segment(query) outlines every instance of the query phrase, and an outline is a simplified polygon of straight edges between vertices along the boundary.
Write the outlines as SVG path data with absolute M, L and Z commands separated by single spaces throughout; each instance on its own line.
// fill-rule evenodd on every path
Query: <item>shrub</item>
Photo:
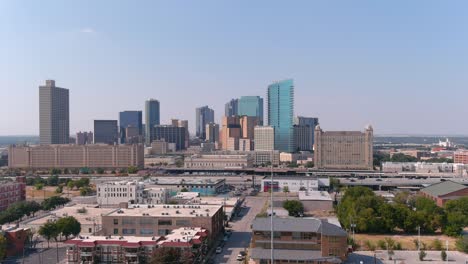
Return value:
M 432 249 L 439 251 L 443 249 L 443 247 L 442 243 L 439 239 L 435 239 L 434 241 L 433 239 L 432 245 Z
M 447 254 L 445 250 L 442 250 L 441 253 L 441 259 L 442 261 L 446 261 L 447 259 Z
M 424 259 L 427 255 L 425 251 L 423 250 L 422 249 L 419 253 L 419 259 L 420 261 L 424 261 Z

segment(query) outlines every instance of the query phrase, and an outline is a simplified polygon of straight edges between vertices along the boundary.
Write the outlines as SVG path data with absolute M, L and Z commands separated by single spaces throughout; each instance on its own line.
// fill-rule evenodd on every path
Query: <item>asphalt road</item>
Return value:
M 248 249 L 250 245 L 251 235 L 251 224 L 256 215 L 260 212 L 266 201 L 269 197 L 247 196 L 244 202 L 245 208 L 242 209 L 242 217 L 235 217 L 231 223 L 232 234 L 228 240 L 224 245 L 222 253 L 216 254 L 214 259 L 214 263 L 244 263 L 241 261 L 236 260 L 238 254 L 242 251 Z

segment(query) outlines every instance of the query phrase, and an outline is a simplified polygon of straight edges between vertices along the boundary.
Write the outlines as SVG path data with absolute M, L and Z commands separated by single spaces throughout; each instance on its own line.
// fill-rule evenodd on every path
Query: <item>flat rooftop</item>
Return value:
M 153 178 L 149 183 L 148 181 L 148 185 L 181 185 L 179 184 L 188 185 L 194 185 L 217 184 L 226 180 L 223 178 L 200 178 L 192 177 L 188 175 L 187 177 L 160 177 L 155 179 Z
M 299 200 L 304 201 L 332 201 L 332 199 L 329 193 L 324 191 L 300 191 L 298 197 L 299 195 Z
M 54 220 L 58 219 L 62 217 L 71 216 L 76 217 L 77 221 L 81 223 L 81 225 L 91 225 L 94 223 L 100 222 L 100 216 L 106 215 L 118 209 L 112 208 L 96 208 L 95 205 L 93 206 L 81 204 L 76 204 L 78 205 L 66 206 L 53 211 L 48 215 L 25 223 L 26 226 L 40 226 L 44 224 L 49 220 Z M 84 208 L 86 209 L 86 213 L 78 213 L 78 209 L 79 210 Z
M 204 217 L 208 216 L 210 217 L 214 216 L 216 212 L 223 207 L 220 205 L 144 205 L 135 205 L 131 205 L 131 208 L 124 208 L 116 210 L 107 216 L 130 216 L 135 217 L 140 216 L 165 217 L 169 218 L 176 217 Z

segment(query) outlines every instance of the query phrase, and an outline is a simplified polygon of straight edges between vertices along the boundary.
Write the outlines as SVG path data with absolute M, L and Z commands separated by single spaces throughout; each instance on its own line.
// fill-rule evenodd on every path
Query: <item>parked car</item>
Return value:
M 241 254 L 238 254 L 236 260 L 241 261 L 243 261 L 245 259 L 245 255 Z
M 215 252 L 217 253 L 215 254 L 219 254 L 222 253 L 222 247 L 217 247 Z

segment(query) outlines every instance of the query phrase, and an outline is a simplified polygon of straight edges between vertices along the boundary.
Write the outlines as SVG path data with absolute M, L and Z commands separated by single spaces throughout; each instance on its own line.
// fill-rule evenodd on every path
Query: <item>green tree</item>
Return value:
M 38 233 L 40 235 L 46 239 L 48 243 L 48 248 L 50 248 L 50 240 L 54 238 L 55 239 L 56 239 L 60 232 L 56 224 L 56 223 L 49 221 L 39 228 Z
M 303 214 L 304 210 L 303 204 L 299 201 L 295 200 L 286 200 L 283 204 L 283 208 L 287 210 L 290 217 L 291 216 L 299 216 Z
M 55 191 L 57 194 L 61 194 L 63 191 L 63 186 L 58 186 Z
M 97 174 L 104 174 L 104 172 L 105 172 L 103 168 L 97 168 L 96 171 Z
M 74 188 L 75 184 L 73 180 L 69 181 L 67 184 L 67 188 L 71 190 L 72 189 Z
M 176 167 L 180 168 L 184 166 L 184 161 L 180 159 L 177 159 L 175 163 Z
M 138 168 L 134 166 L 132 166 L 128 167 L 128 170 L 127 170 L 129 174 L 134 174 L 138 172 Z
M 285 193 L 289 193 L 289 188 L 290 187 L 286 186 L 284 187 L 283 188 L 283 192 Z
M 308 161 L 305 165 L 306 168 L 313 168 L 314 167 L 314 163 L 312 161 Z
M 390 159 L 390 161 L 395 162 L 417 162 L 418 160 L 417 158 L 412 156 L 406 155 L 402 153 L 396 153 L 395 155 L 394 153 Z
M 175 263 L 179 263 L 179 261 L 181 257 L 181 253 L 179 249 L 173 248 L 159 247 L 154 250 L 149 262 L 151 264 L 160 264 Z
M 54 168 L 50 170 L 50 175 L 54 175 L 61 174 L 61 170 L 56 168 Z
M 394 199 L 392 200 L 396 203 L 404 205 L 407 205 L 410 197 L 410 192 L 408 191 L 401 191 L 396 194 Z
M 48 177 L 47 180 L 47 185 L 50 186 L 57 186 L 59 182 L 59 177 L 56 175 L 52 175 Z
M 184 187 L 179 191 L 182 192 L 188 192 L 189 190 L 185 187 Z
M 468 236 L 463 236 L 459 238 L 458 238 L 456 242 L 456 246 L 457 250 L 466 253 L 468 253 Z
M 86 196 L 92 193 L 93 190 L 90 187 L 86 186 L 85 187 L 81 187 L 80 190 L 80 195 L 82 196 Z
M 4 235 L 0 234 L 0 261 L 4 260 L 6 256 L 7 244 L 7 240 Z
M 35 184 L 35 189 L 38 190 L 42 190 L 44 186 L 44 184 L 42 183 L 39 183 Z
M 64 217 L 57 220 L 56 223 L 58 230 L 67 240 L 70 235 L 77 236 L 81 231 L 81 224 L 77 221 L 75 217 L 71 216 L 67 216 L 69 217 Z

